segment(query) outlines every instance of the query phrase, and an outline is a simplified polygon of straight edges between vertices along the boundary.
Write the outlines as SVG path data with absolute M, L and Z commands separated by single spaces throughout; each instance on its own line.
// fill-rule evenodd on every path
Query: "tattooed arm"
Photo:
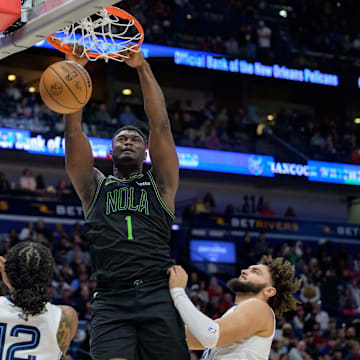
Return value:
M 59 306 L 62 312 L 62 314 L 57 334 L 57 341 L 60 348 L 63 354 L 65 355 L 72 340 L 76 333 L 78 325 L 78 317 L 76 311 L 72 307 L 68 306 Z

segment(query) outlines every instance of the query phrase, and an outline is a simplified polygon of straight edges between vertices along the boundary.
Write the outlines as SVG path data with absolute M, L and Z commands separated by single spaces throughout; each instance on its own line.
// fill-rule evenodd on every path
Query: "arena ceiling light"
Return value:
M 360 117 L 358 117 L 354 119 L 354 123 L 356 124 L 360 124 Z
M 16 80 L 16 75 L 14 74 L 9 74 L 8 77 L 8 81 L 12 82 Z
M 123 95 L 128 96 L 132 95 L 132 90 L 130 89 L 123 89 L 122 92 Z
M 287 10 L 283 9 L 279 11 L 279 15 L 284 18 L 287 18 L 288 14 Z

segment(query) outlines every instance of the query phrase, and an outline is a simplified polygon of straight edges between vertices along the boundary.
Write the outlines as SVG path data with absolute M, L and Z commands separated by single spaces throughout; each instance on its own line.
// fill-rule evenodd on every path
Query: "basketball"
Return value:
M 70 61 L 60 61 L 49 66 L 43 73 L 40 80 L 40 94 L 43 101 L 50 109 L 57 113 L 64 114 L 70 114 L 75 112 L 84 107 L 89 100 L 92 94 L 92 81 L 90 76 L 86 69 L 77 63 Z

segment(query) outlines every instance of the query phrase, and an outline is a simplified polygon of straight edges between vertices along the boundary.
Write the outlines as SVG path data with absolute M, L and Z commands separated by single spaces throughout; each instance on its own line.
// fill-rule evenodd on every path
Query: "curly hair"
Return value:
M 24 319 L 27 320 L 29 315 L 33 316 L 45 312 L 46 303 L 50 300 L 47 290 L 47 287 L 51 279 L 53 267 L 53 261 L 51 253 L 49 249 L 41 244 L 28 241 L 24 241 L 11 248 L 6 259 L 5 266 L 5 270 L 11 286 L 10 292 L 15 306 L 20 307 L 23 312 Z
M 295 279 L 295 267 L 288 261 L 281 257 L 273 259 L 264 255 L 258 263 L 268 267 L 271 275 L 273 286 L 276 290 L 276 295 L 270 298 L 268 302 L 274 311 L 277 317 L 281 317 L 284 312 L 295 310 L 299 301 L 292 295 L 300 289 L 301 283 L 301 279 Z

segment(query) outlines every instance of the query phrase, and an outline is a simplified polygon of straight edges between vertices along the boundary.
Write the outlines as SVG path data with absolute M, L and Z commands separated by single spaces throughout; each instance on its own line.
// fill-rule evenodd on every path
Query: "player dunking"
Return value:
M 174 303 L 186 325 L 187 342 L 190 349 L 199 350 L 205 349 L 202 359 L 213 360 L 223 360 L 227 359 L 236 360 L 264 360 L 268 359 L 275 330 L 275 315 L 280 316 L 285 312 L 296 309 L 297 300 L 292 295 L 299 290 L 301 280 L 294 280 L 295 270 L 290 263 L 282 258 L 271 259 L 267 257 L 263 257 L 258 265 L 254 265 L 241 272 L 241 277 L 228 281 L 228 287 L 236 294 L 235 305 L 230 309 L 218 320 L 214 321 L 196 309 L 185 293 L 184 289 L 187 283 L 187 274 L 181 266 L 175 266 L 167 271 L 170 275 L 169 286 Z
M 89 141 L 81 127 L 82 112 L 65 116 L 66 169 L 81 200 L 86 219 L 86 232 L 89 240 L 94 272 L 97 280 L 97 293 L 92 302 L 92 314 L 90 347 L 94 360 L 124 359 L 131 360 L 161 359 L 184 360 L 189 358 L 183 323 L 172 302 L 168 287 L 167 269 L 173 265 L 169 253 L 169 244 L 171 228 L 174 216 L 174 200 L 178 185 L 178 159 L 171 131 L 163 94 L 148 64 L 141 53 L 133 53 L 126 64 L 137 70 L 143 94 L 146 114 L 149 120 L 150 130 L 149 144 L 152 169 L 143 175 L 142 168 L 146 155 L 147 139 L 138 128 L 131 126 L 124 127 L 116 131 L 112 140 L 113 175 L 106 177 L 95 167 Z M 86 65 L 86 59 L 68 55 L 67 59 Z
M 49 360 L 59 359 L 62 354 L 66 354 L 69 345 L 76 332 L 78 322 L 77 315 L 74 309 L 68 306 L 56 306 L 49 303 L 48 287 L 52 276 L 53 262 L 50 250 L 46 247 L 38 243 L 24 241 L 11 248 L 6 259 L 0 256 L 0 270 L 3 280 L 9 289 L 11 296 L 0 297 L 0 358 L 5 359 L 26 359 Z

